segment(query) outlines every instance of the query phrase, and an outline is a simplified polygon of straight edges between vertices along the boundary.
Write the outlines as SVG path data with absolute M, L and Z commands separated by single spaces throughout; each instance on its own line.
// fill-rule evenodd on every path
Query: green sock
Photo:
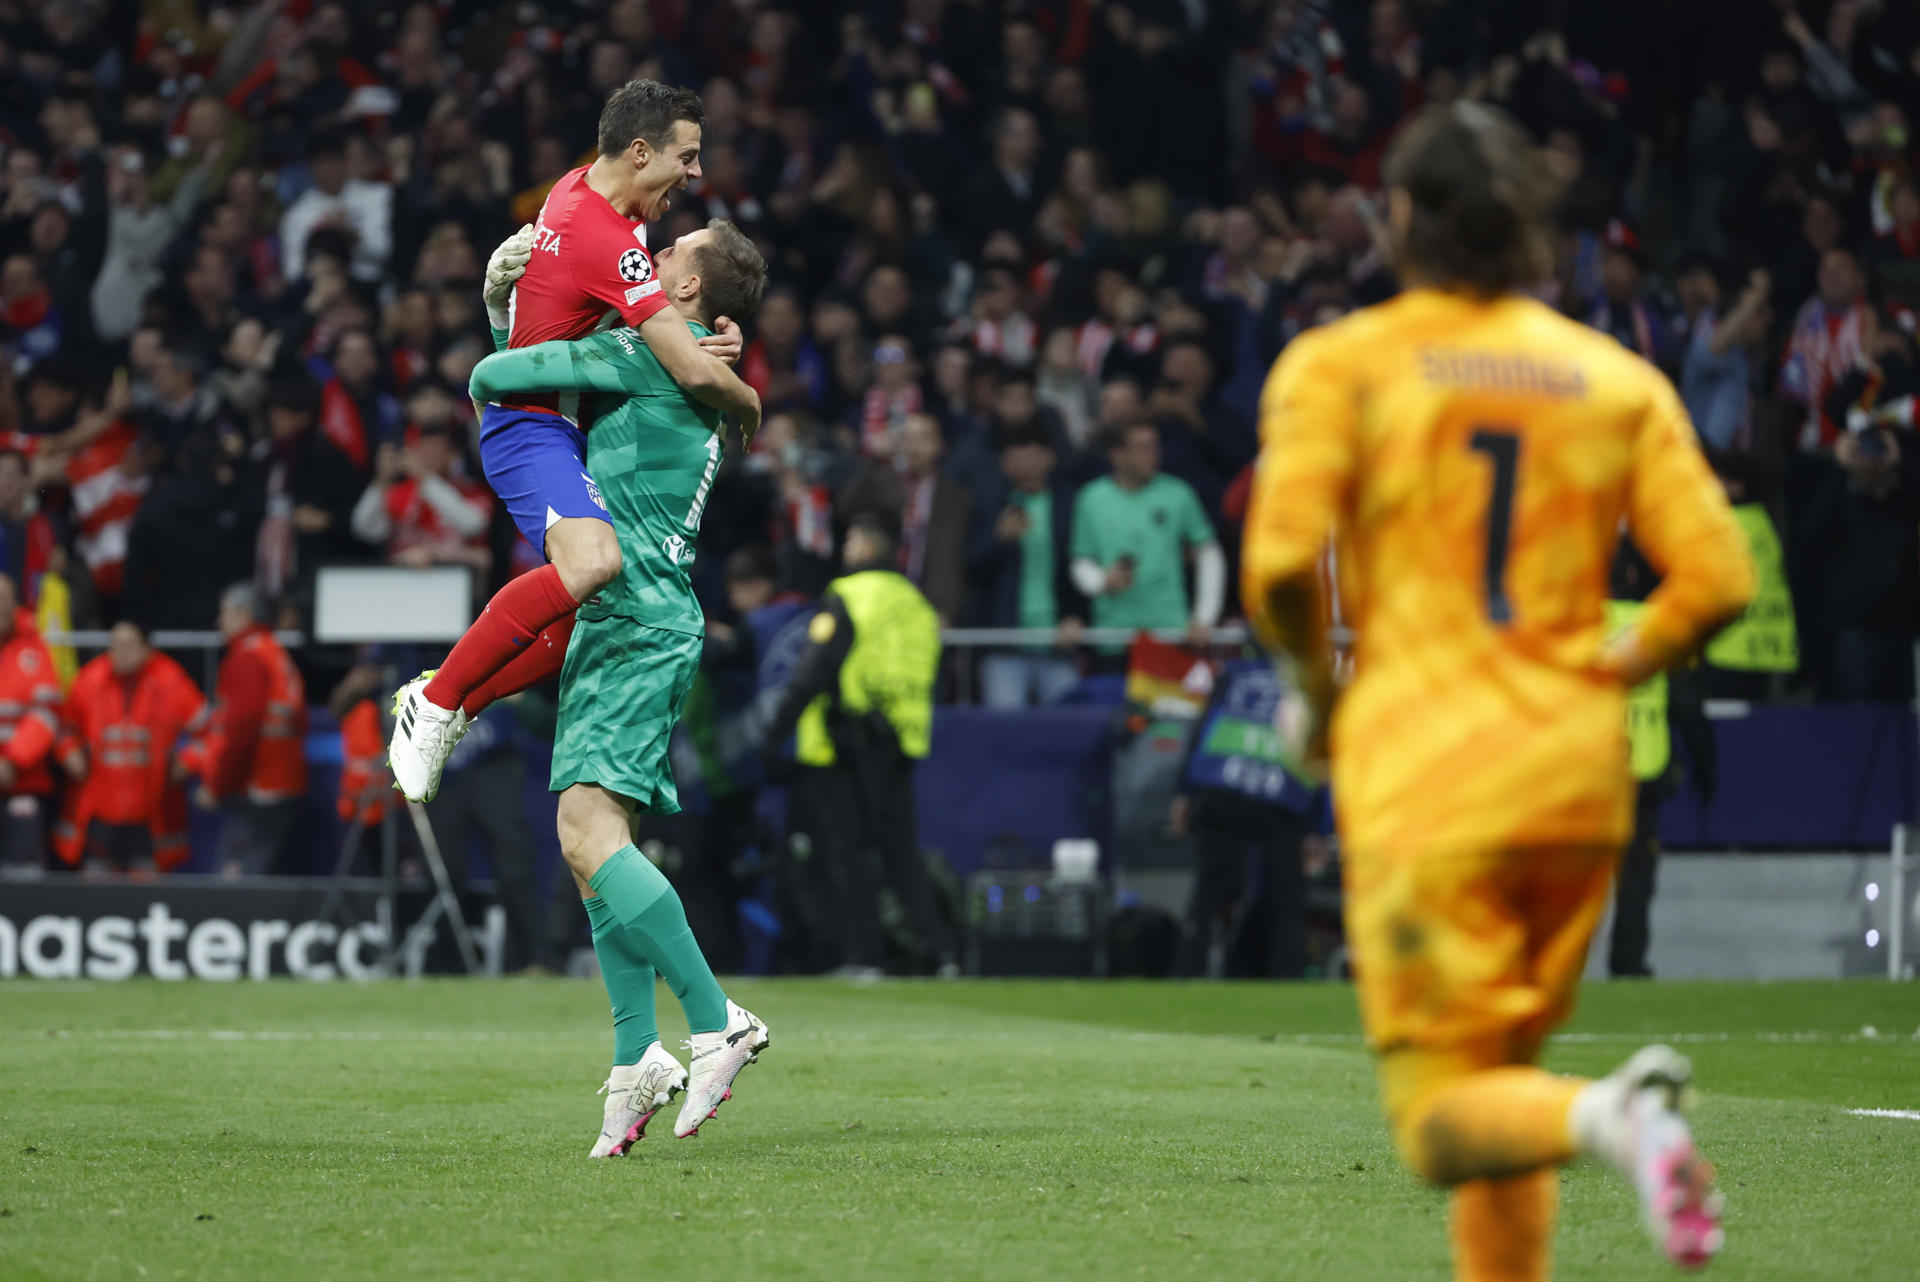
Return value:
M 658 1039 L 655 1006 L 656 972 L 637 947 L 633 933 L 619 922 L 603 895 L 583 901 L 591 924 L 593 945 L 612 1007 L 615 1034 L 614 1065 L 630 1065 L 638 1061 L 649 1045 Z
M 688 925 L 682 904 L 663 874 L 630 843 L 614 853 L 589 882 L 596 893 L 606 901 L 611 913 L 640 938 L 640 951 L 666 981 L 682 1005 L 692 1033 L 718 1032 L 726 1027 L 726 997 L 712 973 Z

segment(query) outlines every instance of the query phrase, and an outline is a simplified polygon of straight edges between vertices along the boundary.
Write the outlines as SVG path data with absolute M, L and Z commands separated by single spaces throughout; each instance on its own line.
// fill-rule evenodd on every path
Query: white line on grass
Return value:
M 425 1030 L 300 1030 L 163 1028 L 155 1029 L 24 1029 L 13 1030 L 15 1036 L 119 1040 L 192 1041 L 491 1042 L 542 1039 L 569 1041 L 600 1035 L 601 1029 L 529 1031 L 465 1029 Z M 1579 1032 L 1554 1035 L 1552 1042 L 1575 1045 L 1641 1045 L 1653 1042 L 1676 1044 L 1724 1044 L 1731 1043 L 1828 1045 L 1920 1041 L 1920 1033 L 1911 1039 L 1884 1033 L 1870 1034 L 1808 1031 L 1599 1033 Z M 814 1029 L 783 1035 L 801 1041 L 860 1042 L 878 1040 L 918 1042 L 970 1042 L 1031 1039 L 1028 1032 L 963 1031 L 890 1031 L 882 1035 L 864 1030 Z M 1362 1035 L 1351 1033 L 1277 1033 L 1265 1039 L 1275 1044 L 1358 1048 L 1365 1043 Z M 1174 1031 L 1137 1030 L 1087 1025 L 1068 1025 L 1085 1034 L 1141 1041 L 1175 1039 L 1190 1035 Z
M 1920 1121 L 1920 1110 L 1864 1108 L 1848 1109 L 1850 1115 L 1869 1118 L 1882 1118 Z

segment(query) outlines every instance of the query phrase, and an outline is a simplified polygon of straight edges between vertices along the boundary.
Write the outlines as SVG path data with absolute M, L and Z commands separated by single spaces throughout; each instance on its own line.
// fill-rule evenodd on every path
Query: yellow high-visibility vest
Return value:
M 1715 637 L 1705 649 L 1705 662 L 1723 670 L 1753 672 L 1793 672 L 1799 665 L 1796 621 L 1779 539 L 1763 504 L 1742 504 L 1732 510 L 1746 536 L 1756 570 L 1757 590 L 1747 610 Z
M 1672 750 L 1668 711 L 1669 695 L 1667 674 L 1663 671 L 1628 690 L 1626 708 L 1631 770 L 1635 780 L 1643 782 L 1656 778 L 1665 772 L 1671 760 Z M 1645 607 L 1641 602 L 1607 601 L 1606 606 L 1606 625 L 1610 634 L 1616 634 L 1630 626 Z
M 930 749 L 933 694 L 941 647 L 937 614 L 921 592 L 906 577 L 889 570 L 866 570 L 844 576 L 829 585 L 822 598 L 841 600 L 853 627 L 853 642 L 840 670 L 838 696 L 841 712 L 854 716 L 876 710 L 890 723 L 906 756 L 923 759 Z M 835 752 L 826 719 L 832 696 L 822 694 L 809 703 L 797 725 L 796 758 L 802 765 L 823 766 L 834 764 Z M 831 640 L 833 621 L 825 611 L 814 619 L 809 634 L 817 644 Z

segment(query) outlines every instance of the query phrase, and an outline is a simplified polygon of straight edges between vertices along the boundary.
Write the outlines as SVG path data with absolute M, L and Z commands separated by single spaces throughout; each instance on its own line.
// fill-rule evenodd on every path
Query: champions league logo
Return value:
M 1239 675 L 1230 685 L 1220 709 L 1228 716 L 1264 724 L 1272 722 L 1282 693 L 1277 677 L 1270 670 L 1260 669 Z
M 628 248 L 621 253 L 618 260 L 618 270 L 622 279 L 631 283 L 644 283 L 651 279 L 653 272 L 651 262 L 645 252 L 637 248 Z

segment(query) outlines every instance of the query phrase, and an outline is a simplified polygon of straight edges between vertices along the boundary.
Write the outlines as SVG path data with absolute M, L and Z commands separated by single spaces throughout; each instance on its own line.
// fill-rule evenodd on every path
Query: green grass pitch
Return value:
M 589 1162 L 610 1037 L 599 987 L 571 980 L 350 985 L 69 984 L 0 983 L 0 1279 L 595 1279 L 659 1276 L 838 1280 L 1207 1278 L 1439 1279 L 1446 1276 L 1442 1199 L 1395 1166 L 1348 991 L 1340 986 L 1026 982 L 888 983 L 862 988 L 812 981 L 739 982 L 732 993 L 771 1023 L 775 1043 L 700 1139 L 676 1142 L 662 1121 L 628 1160 Z M 1684 1036 L 1705 1093 L 1697 1126 L 1729 1198 L 1729 1247 L 1707 1276 L 1732 1280 L 1920 1277 L 1920 1120 L 1851 1116 L 1850 1108 L 1920 1109 L 1920 987 L 1860 983 L 1772 985 L 1639 984 L 1592 987 L 1548 1063 L 1570 1072 L 1604 1072 L 1650 1035 Z M 1595 1168 L 1565 1175 L 1556 1277 L 1623 1282 L 1672 1276 L 1644 1239 L 1625 1187 Z M 678 1045 L 677 1007 L 662 990 L 663 1037 Z

